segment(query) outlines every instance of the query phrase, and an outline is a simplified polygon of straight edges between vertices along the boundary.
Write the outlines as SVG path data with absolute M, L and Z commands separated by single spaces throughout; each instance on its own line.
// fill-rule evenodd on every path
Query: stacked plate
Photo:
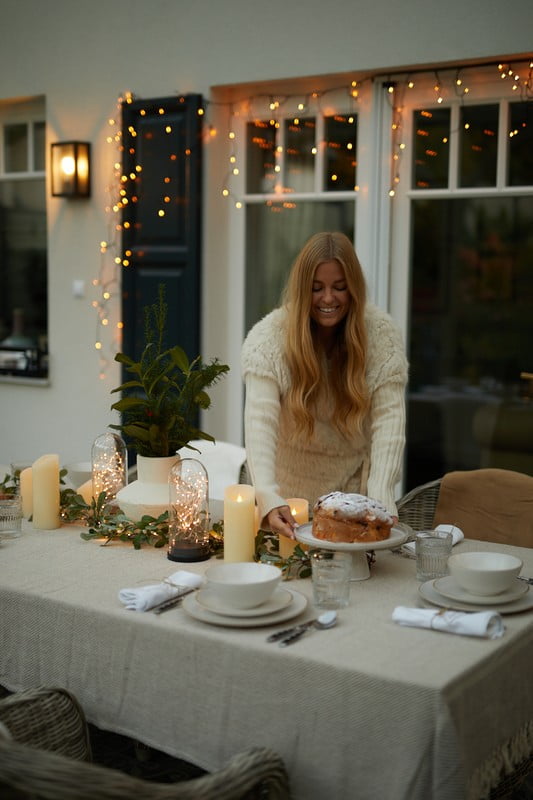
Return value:
M 496 610 L 502 614 L 509 614 L 516 613 L 533 608 L 533 592 L 529 591 L 530 587 L 527 582 L 516 579 L 509 590 L 496 595 L 488 596 L 481 596 L 472 594 L 459 586 L 451 575 L 429 581 L 420 585 L 419 592 L 424 600 L 436 606 L 465 611 L 477 611 L 491 609 Z
M 295 590 L 282 587 L 277 587 L 267 602 L 253 608 L 241 609 L 223 605 L 219 597 L 206 588 L 185 597 L 182 606 L 195 619 L 212 624 L 230 627 L 255 627 L 271 625 L 291 619 L 300 614 L 305 608 L 307 604 L 307 598 Z

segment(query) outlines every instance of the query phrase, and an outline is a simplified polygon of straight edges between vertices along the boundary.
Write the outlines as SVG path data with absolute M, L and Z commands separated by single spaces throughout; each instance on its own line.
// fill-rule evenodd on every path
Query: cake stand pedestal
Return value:
M 314 549 L 332 550 L 342 552 L 352 552 L 352 567 L 350 580 L 355 581 L 366 580 L 371 576 L 366 553 L 372 551 L 391 549 L 401 546 L 408 539 L 408 534 L 399 528 L 393 527 L 389 539 L 369 543 L 361 542 L 350 543 L 344 542 L 333 542 L 316 538 L 312 534 L 312 523 L 307 523 L 298 527 L 295 532 L 296 540 Z

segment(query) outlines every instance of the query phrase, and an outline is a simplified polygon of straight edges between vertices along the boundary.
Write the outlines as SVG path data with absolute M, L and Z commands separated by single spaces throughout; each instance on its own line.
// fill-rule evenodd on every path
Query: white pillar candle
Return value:
M 32 516 L 33 508 L 33 492 L 32 469 L 31 467 L 27 467 L 20 472 L 20 491 L 22 503 L 22 510 L 23 516 L 27 519 Z
M 309 521 L 309 502 L 303 498 L 288 498 L 286 502 L 290 509 L 293 517 L 298 525 L 304 524 Z M 296 540 L 290 539 L 281 535 L 279 537 L 279 551 L 282 558 L 286 559 L 293 555 L 294 550 L 298 543 Z
M 80 495 L 83 499 L 87 505 L 91 505 L 93 497 L 93 482 L 92 478 L 90 478 L 78 488 L 76 489 L 76 493 Z
M 254 560 L 255 546 L 255 492 L 253 487 L 245 484 L 237 484 L 226 488 L 224 494 L 224 561 L 229 562 L 245 562 Z
M 35 528 L 47 530 L 51 530 L 60 527 L 60 500 L 59 477 L 59 456 L 54 454 L 40 456 L 32 465 L 33 499 L 33 524 Z

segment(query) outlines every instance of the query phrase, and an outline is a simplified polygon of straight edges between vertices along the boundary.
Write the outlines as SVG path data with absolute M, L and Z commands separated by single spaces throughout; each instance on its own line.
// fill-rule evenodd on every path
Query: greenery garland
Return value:
M 144 544 L 160 548 L 168 545 L 168 511 L 156 518 L 146 515 L 138 521 L 131 520 L 112 502 L 108 501 L 104 491 L 88 505 L 81 496 L 71 489 L 63 489 L 61 493 L 61 518 L 67 522 L 83 522 L 89 530 L 80 533 L 81 538 L 87 540 L 105 538 L 103 546 L 114 540 L 118 540 L 131 543 L 135 549 L 140 549 Z M 284 580 L 309 577 L 311 573 L 310 553 L 297 544 L 294 553 L 286 559 L 280 556 L 278 538 L 270 532 L 260 530 L 257 534 L 255 542 L 255 560 L 276 565 L 282 570 Z M 213 524 L 209 534 L 210 555 L 223 558 L 223 520 Z
M 168 545 L 168 512 L 166 511 L 158 517 L 144 516 L 138 521 L 129 519 L 117 506 L 113 499 L 108 499 L 104 491 L 88 505 L 81 495 L 71 488 L 61 488 L 60 493 L 60 509 L 61 519 L 67 523 L 82 523 L 87 529 L 80 533 L 82 540 L 105 539 L 101 544 L 105 546 L 115 540 L 131 543 L 137 551 L 145 545 L 161 548 Z M 300 544 L 295 545 L 294 554 L 284 559 L 279 553 L 279 544 L 278 537 L 270 532 L 261 530 L 257 534 L 255 542 L 255 560 L 276 565 L 282 570 L 284 580 L 309 577 L 311 573 L 310 557 L 311 551 L 305 551 Z M 223 558 L 223 520 L 213 524 L 209 535 L 210 555 L 219 558 Z M 14 475 L 6 474 L 0 485 L 0 493 L 12 494 L 17 491 L 20 476 L 16 472 Z M 60 473 L 60 482 L 63 486 L 67 470 L 63 468 Z

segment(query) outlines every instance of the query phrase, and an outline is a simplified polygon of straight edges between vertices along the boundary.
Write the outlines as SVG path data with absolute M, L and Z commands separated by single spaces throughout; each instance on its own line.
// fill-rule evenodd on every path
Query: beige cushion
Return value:
M 454 524 L 461 528 L 467 538 L 503 543 L 533 548 L 533 477 L 509 470 L 497 469 L 480 469 L 469 471 L 458 471 L 447 473 L 442 480 L 434 520 L 434 526 L 441 524 Z

